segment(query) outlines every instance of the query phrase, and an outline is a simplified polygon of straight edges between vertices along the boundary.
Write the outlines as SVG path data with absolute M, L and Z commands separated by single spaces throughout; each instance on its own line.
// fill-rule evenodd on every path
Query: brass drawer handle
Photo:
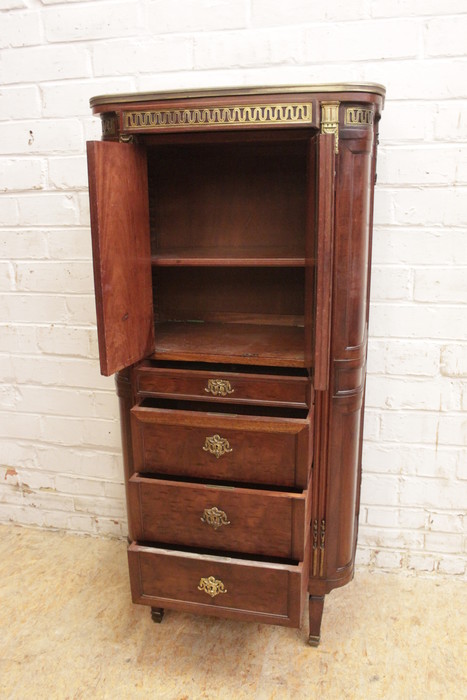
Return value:
M 209 509 L 205 509 L 201 518 L 201 521 L 212 527 L 216 530 L 222 526 L 226 526 L 231 524 L 226 513 L 215 506 Z
M 210 437 L 206 437 L 205 442 L 203 447 L 203 451 L 207 451 L 219 458 L 225 454 L 233 451 L 228 440 L 220 437 L 220 435 L 216 434 Z
M 207 385 L 204 389 L 206 393 L 210 393 L 214 396 L 226 396 L 230 394 L 234 393 L 234 388 L 233 390 L 230 383 L 228 380 L 216 379 L 209 379 Z
M 203 591 L 213 598 L 221 593 L 227 593 L 227 589 L 225 588 L 224 583 L 220 580 L 216 579 L 212 576 L 206 578 L 204 577 L 201 578 L 198 586 L 198 590 Z

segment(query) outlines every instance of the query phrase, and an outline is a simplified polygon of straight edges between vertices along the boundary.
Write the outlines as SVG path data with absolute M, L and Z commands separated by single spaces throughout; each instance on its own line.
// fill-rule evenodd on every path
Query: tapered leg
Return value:
M 320 639 L 320 629 L 323 612 L 325 596 L 317 596 L 309 595 L 309 644 L 316 647 L 319 645 Z
M 151 607 L 151 617 L 154 623 L 161 623 L 164 615 L 164 610 L 163 608 Z

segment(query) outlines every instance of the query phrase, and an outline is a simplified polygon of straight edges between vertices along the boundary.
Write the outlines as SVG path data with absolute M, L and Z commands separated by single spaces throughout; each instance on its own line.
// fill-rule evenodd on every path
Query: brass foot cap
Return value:
M 317 647 L 319 645 L 320 639 L 320 635 L 309 635 L 308 644 L 313 647 Z

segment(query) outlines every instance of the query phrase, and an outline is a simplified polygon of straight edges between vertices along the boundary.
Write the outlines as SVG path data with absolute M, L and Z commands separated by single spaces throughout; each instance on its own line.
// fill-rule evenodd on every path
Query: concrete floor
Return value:
M 125 543 L 0 525 L 0 698 L 24 700 L 82 700 L 149 698 L 177 700 L 207 699 L 234 700 L 377 698 L 404 700 L 467 698 L 465 642 L 466 635 L 467 585 L 446 579 L 425 579 L 358 571 L 354 582 L 326 597 L 321 644 L 316 650 L 306 645 L 306 624 L 302 631 L 283 628 L 198 617 L 168 611 L 161 625 L 152 623 L 148 608 L 131 605 L 126 564 Z

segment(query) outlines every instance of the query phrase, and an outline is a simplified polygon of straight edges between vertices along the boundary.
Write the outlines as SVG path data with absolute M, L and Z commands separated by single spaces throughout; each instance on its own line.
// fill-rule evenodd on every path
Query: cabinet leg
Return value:
M 163 608 L 151 607 L 151 617 L 154 623 L 161 623 L 164 615 L 164 610 Z
M 309 595 L 309 645 L 316 647 L 319 645 L 320 639 L 320 630 L 324 605 L 325 596 L 317 596 Z

